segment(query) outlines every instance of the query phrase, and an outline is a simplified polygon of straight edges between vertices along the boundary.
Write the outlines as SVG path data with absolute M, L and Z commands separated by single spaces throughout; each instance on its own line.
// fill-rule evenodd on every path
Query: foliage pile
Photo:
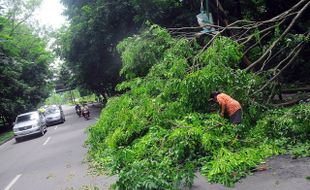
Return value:
M 231 185 L 245 175 L 265 158 L 280 153 L 288 146 L 294 146 L 298 143 L 305 143 L 308 138 L 305 134 L 309 128 L 310 107 L 306 104 L 289 110 L 277 110 L 264 116 L 263 112 L 265 108 L 262 94 L 252 94 L 265 82 L 264 78 L 235 68 L 242 58 L 242 47 L 229 39 L 224 37 L 217 38 L 209 48 L 201 53 L 197 42 L 184 39 L 174 39 L 164 29 L 154 25 L 140 35 L 128 38 L 119 44 L 118 49 L 122 56 L 123 66 L 122 73 L 127 80 L 118 86 L 118 90 L 125 91 L 123 95 L 109 99 L 106 107 L 101 114 L 100 119 L 89 131 L 89 137 L 87 143 L 89 147 L 89 155 L 98 170 L 108 171 L 112 174 L 118 174 L 118 180 L 113 186 L 118 189 L 177 189 L 183 185 L 191 187 L 197 170 L 201 169 L 202 174 L 208 177 L 209 181 Z M 238 99 L 243 106 L 244 114 L 244 123 L 236 126 L 231 124 L 213 112 L 216 106 L 208 101 L 210 94 L 214 90 L 219 90 L 227 93 Z M 275 125 L 277 121 L 282 122 L 281 126 Z M 290 140 L 298 135 L 298 139 Z M 256 121 L 261 118 L 255 127 Z

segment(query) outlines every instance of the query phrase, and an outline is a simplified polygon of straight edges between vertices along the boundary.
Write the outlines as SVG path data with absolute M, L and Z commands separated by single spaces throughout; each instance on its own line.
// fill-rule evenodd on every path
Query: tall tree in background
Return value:
M 33 109 L 49 95 L 51 88 L 51 73 L 49 69 L 50 64 L 53 60 L 53 56 L 52 53 L 46 50 L 47 44 L 47 39 L 44 40 L 35 33 L 34 29 L 27 24 L 30 20 L 32 12 L 40 3 L 40 1 L 5 1 L 5 9 L 0 17 L 0 78 L 1 76 L 0 85 L 1 90 L 0 95 L 1 99 L 0 104 L 0 116 L 4 117 L 7 121 L 11 122 L 17 114 L 26 111 Z
M 124 38 L 136 33 L 144 27 L 147 21 L 154 23 L 166 28 L 191 27 L 198 27 L 196 16 L 199 12 L 200 8 L 200 0 L 185 0 L 181 1 L 177 0 L 170 1 L 160 0 L 118 0 L 114 1 L 100 0 L 81 0 L 77 1 L 69 0 L 61 0 L 66 8 L 65 14 L 68 18 L 70 22 L 70 26 L 60 31 L 58 38 L 58 52 L 66 62 L 68 68 L 74 73 L 74 77 L 79 85 L 103 95 L 114 93 L 114 86 L 123 79 L 119 75 L 121 64 L 119 56 L 116 52 L 116 46 L 118 42 Z M 209 0 L 210 9 L 215 22 L 223 26 L 229 25 L 237 20 L 253 20 L 260 21 L 269 19 L 288 9 L 298 2 L 298 0 L 288 2 L 284 2 L 279 0 L 270 1 L 262 0 L 254 1 L 236 0 L 232 1 L 226 0 Z M 309 18 L 304 14 L 303 16 L 292 29 L 290 37 L 294 39 L 299 38 L 294 34 L 299 34 L 309 30 Z M 246 65 L 249 65 L 260 53 L 266 49 L 266 46 L 259 44 L 245 56 Z M 275 27 L 278 29 L 269 37 L 264 39 L 262 44 L 266 44 L 277 36 L 281 34 L 289 24 L 287 21 L 282 27 Z M 299 68 L 306 68 L 306 53 L 302 52 L 300 60 L 298 57 Z M 221 35 L 232 36 L 235 34 L 230 32 L 226 32 Z M 201 29 L 191 32 L 192 38 L 200 30 Z M 281 42 L 285 47 L 285 41 L 287 38 Z M 308 74 L 303 72 L 302 77 Z M 297 80 L 294 76 L 291 80 Z M 306 69 L 300 69 L 301 72 Z M 282 58 L 287 55 L 283 54 Z
M 67 8 L 65 12 L 70 21 L 70 27 L 66 29 L 61 30 L 58 39 L 59 54 L 65 60 L 68 67 L 74 73 L 79 85 L 96 92 L 105 96 L 110 93 L 114 94 L 114 87 L 122 80 L 119 75 L 121 64 L 119 57 L 116 51 L 116 46 L 120 40 L 135 33 L 141 29 L 146 21 L 148 21 L 169 27 L 176 26 L 190 25 L 196 22 L 194 14 L 198 13 L 189 8 L 190 1 L 159 1 L 151 0 L 147 1 L 137 0 L 117 0 L 113 1 L 101 0 L 96 1 L 88 0 L 77 1 L 67 0 L 61 0 Z

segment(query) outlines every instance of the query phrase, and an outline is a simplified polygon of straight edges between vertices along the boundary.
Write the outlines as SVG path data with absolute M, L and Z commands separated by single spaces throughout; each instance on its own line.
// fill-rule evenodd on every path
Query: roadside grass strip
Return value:
M 0 144 L 1 144 L 12 138 L 14 136 L 13 131 L 8 131 L 10 132 L 7 132 L 0 134 Z

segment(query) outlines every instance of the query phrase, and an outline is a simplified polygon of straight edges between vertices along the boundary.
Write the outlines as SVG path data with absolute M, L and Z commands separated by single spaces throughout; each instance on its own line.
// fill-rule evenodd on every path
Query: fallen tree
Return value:
M 292 23 L 302 14 L 309 4 L 307 1 L 302 1 L 288 12 L 268 21 L 255 22 L 249 21 L 239 21 L 224 27 L 212 25 L 218 31 L 203 45 L 194 39 L 178 36 L 173 32 L 179 32 L 188 28 L 166 30 L 156 25 L 151 26 L 140 34 L 123 40 L 118 46 L 118 50 L 121 55 L 123 65 L 121 73 L 127 80 L 116 88 L 124 94 L 117 97 L 110 98 L 97 123 L 90 129 L 87 143 L 89 147 L 89 157 L 96 170 L 108 172 L 113 175 L 118 175 L 118 181 L 112 186 L 117 189 L 178 189 L 183 185 L 190 187 L 192 186 L 196 171 L 200 171 L 211 182 L 221 183 L 230 186 L 250 172 L 267 157 L 278 154 L 295 152 L 297 146 L 309 153 L 310 116 L 309 103 L 304 103 L 288 109 L 274 109 L 268 100 L 274 92 L 275 80 L 293 61 L 302 50 L 301 48 L 307 41 L 307 34 L 303 37 L 295 39 L 294 43 L 286 48 L 293 50 L 288 53 L 289 57 L 276 62 L 272 62 L 279 54 L 273 50 L 284 39 L 283 33 L 269 43 L 266 41 L 265 48 L 263 52 L 253 60 L 252 56 L 248 57 L 252 63 L 244 69 L 239 65 L 245 54 L 251 51 L 257 43 L 262 43 L 272 31 L 277 31 L 275 23 L 283 21 L 293 16 Z M 210 93 L 215 90 L 225 92 L 238 99 L 241 103 L 244 112 L 242 124 L 234 126 L 213 111 L 216 105 L 209 102 Z M 234 36 L 229 38 L 223 36 L 226 30 L 234 30 Z

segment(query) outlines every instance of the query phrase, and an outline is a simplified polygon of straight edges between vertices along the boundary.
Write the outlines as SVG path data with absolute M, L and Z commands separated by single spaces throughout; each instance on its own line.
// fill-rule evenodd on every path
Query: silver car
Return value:
M 64 114 L 62 110 L 59 106 L 52 106 L 48 108 L 47 108 L 44 114 L 45 114 L 46 120 L 47 125 L 49 126 L 53 124 L 62 123 L 63 123 L 65 122 L 65 118 Z
M 43 136 L 47 130 L 45 118 L 43 115 L 36 111 L 32 112 L 30 112 L 22 114 L 17 116 L 15 121 L 14 124 L 13 130 L 16 141 L 18 142 L 22 137 L 37 134 L 39 134 Z

